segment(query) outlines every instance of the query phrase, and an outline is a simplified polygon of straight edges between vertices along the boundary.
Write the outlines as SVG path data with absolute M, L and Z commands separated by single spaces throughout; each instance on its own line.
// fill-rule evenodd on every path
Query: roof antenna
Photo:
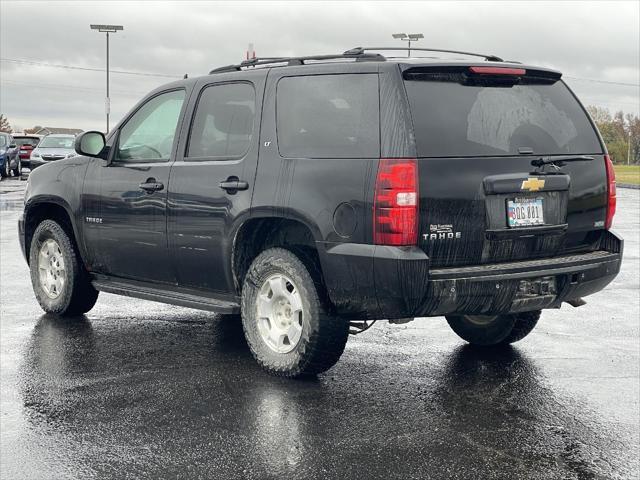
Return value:
M 186 72 L 183 77 L 183 79 L 187 79 L 188 78 L 188 74 Z

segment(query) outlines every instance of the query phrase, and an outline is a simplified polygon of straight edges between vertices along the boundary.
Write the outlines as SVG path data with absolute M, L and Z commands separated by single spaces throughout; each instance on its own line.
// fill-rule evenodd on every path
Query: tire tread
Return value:
M 525 312 L 516 314 L 516 320 L 510 334 L 500 343 L 505 344 L 511 344 L 523 339 L 536 327 L 541 315 L 541 311 L 537 311 Z

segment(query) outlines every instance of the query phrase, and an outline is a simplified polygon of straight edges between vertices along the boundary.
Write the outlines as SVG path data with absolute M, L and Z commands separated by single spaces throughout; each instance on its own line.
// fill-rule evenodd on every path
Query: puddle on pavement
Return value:
M 21 211 L 24 205 L 22 199 L 4 199 L 0 196 L 0 212 L 5 211 Z
M 26 184 L 26 176 L 23 176 L 22 179 L 4 179 L 0 184 L 0 211 L 19 211 L 23 209 L 23 201 Z

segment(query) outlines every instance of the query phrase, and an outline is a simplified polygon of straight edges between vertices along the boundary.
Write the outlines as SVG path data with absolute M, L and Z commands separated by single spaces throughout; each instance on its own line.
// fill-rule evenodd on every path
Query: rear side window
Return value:
M 282 78 L 277 85 L 277 102 L 276 107 L 278 148 L 282 157 L 330 158 L 370 158 L 379 156 L 379 115 L 378 78 L 377 74 L 339 74 L 335 75 L 303 76 Z
M 493 85 L 489 82 L 478 84 L 464 84 L 457 75 L 411 75 L 407 77 L 405 72 L 405 83 L 414 125 L 418 157 L 448 157 L 517 155 L 521 153 L 531 153 L 540 155 L 601 153 L 602 149 L 596 134 L 585 113 L 566 86 L 560 81 L 550 82 L 523 81 L 519 84 L 504 83 Z
M 224 158 L 232 158 L 239 157 L 245 154 L 249 148 L 253 130 L 255 111 L 255 92 L 253 86 L 247 83 L 225 84 L 210 86 L 204 89 L 198 101 L 187 150 L 187 157 Z

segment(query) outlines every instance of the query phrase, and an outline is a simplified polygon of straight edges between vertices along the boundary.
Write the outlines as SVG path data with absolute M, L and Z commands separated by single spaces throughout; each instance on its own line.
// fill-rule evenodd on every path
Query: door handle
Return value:
M 219 186 L 220 188 L 229 192 L 234 192 L 240 190 L 247 190 L 249 186 L 248 182 L 239 180 L 238 177 L 233 176 L 226 179 L 227 180 L 219 182 Z
M 159 191 L 164 189 L 164 185 L 162 182 L 158 182 L 155 178 L 149 178 L 144 182 L 139 184 L 139 188 L 147 192 L 148 193 L 152 193 L 155 191 Z

